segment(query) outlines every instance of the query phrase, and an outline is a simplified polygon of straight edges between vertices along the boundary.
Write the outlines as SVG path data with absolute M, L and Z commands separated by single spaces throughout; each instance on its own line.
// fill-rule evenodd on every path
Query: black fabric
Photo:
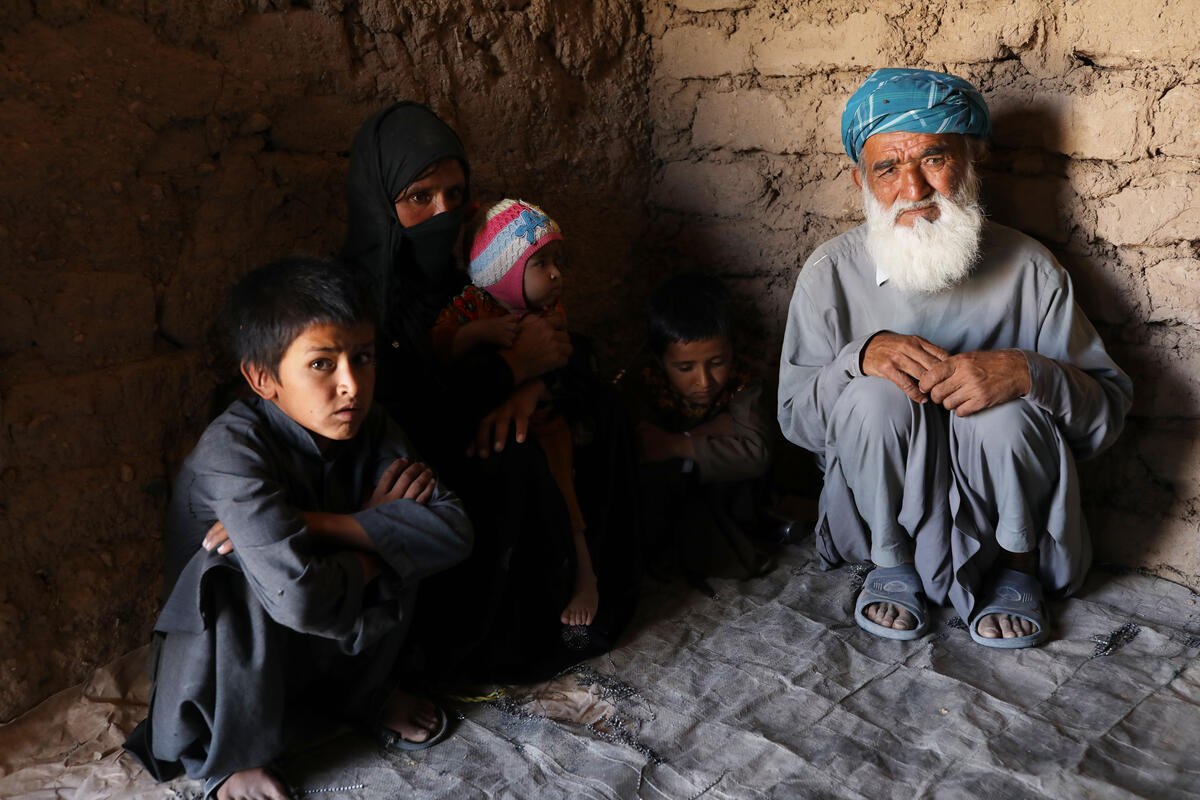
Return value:
M 421 104 L 401 101 L 372 115 L 361 125 L 352 145 L 347 183 L 349 222 L 342 258 L 365 272 L 381 299 L 381 340 L 399 342 L 398 349 L 428 370 L 433 360 L 427 334 L 442 306 L 468 281 L 464 273 L 454 267 L 453 246 L 460 232 L 469 197 L 470 167 L 460 138 L 438 116 Z M 462 206 L 409 228 L 399 224 L 393 202 L 429 165 L 447 158 L 457 159 L 462 166 L 468 190 Z
M 466 448 L 483 416 L 504 401 L 514 389 L 512 372 L 495 349 L 479 349 L 447 368 L 437 367 L 431 353 L 430 331 L 439 312 L 469 281 L 456 266 L 448 235 L 439 240 L 445 249 L 438 261 L 433 236 L 410 246 L 416 227 L 456 225 L 458 218 L 443 213 L 409 230 L 399 226 L 392 201 L 429 163 L 452 156 L 468 166 L 459 138 L 427 108 L 403 102 L 370 117 L 354 139 L 348 188 L 351 219 L 344 254 L 348 262 L 372 278 L 377 296 L 385 298 L 383 334 L 378 354 L 376 398 L 409 431 L 419 449 L 463 499 L 476 530 L 475 553 L 459 567 L 423 584 L 415 623 L 431 672 L 438 677 L 459 676 L 496 680 L 541 678 L 582 657 L 564 647 L 559 617 L 571 594 L 575 563 L 569 516 L 542 452 L 533 440 L 519 446 L 511 439 L 503 452 L 482 461 L 465 457 Z M 576 448 L 577 489 L 589 527 L 588 542 L 602 593 L 594 647 L 607 647 L 628 619 L 636 591 L 633 546 L 637 533 L 636 472 L 630 428 L 610 393 L 603 392 L 583 347 L 573 360 L 562 407 L 569 420 L 582 428 L 588 445 Z M 620 526 L 619 537 L 608 530 Z
M 394 670 L 404 636 L 387 636 L 353 657 L 343 652 L 336 641 L 293 631 L 274 621 L 255 598 L 244 575 L 235 569 L 214 570 L 206 585 L 208 629 L 196 634 L 172 632 L 156 641 L 153 694 L 149 715 L 124 744 L 158 780 L 170 779 L 182 768 L 192 778 L 217 777 L 271 763 L 287 751 L 290 743 L 307 740 L 341 721 L 366 725 L 374 721 L 395 684 Z
M 742 481 L 700 483 L 696 472 L 684 472 L 682 459 L 640 465 L 640 473 L 646 498 L 644 507 L 646 530 L 651 533 L 645 545 L 651 573 L 665 578 L 677 569 L 692 584 L 709 576 L 745 579 L 761 576 L 771 563 L 770 551 L 774 549 L 759 532 L 768 526 L 763 511 L 768 493 L 768 476 Z

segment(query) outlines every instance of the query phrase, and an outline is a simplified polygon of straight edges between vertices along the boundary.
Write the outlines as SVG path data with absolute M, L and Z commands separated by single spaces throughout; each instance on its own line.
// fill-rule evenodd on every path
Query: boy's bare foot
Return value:
M 905 608 L 891 603 L 880 602 L 867 605 L 862 612 L 870 621 L 884 627 L 888 627 L 897 630 L 912 630 L 918 624 L 915 616 Z
M 292 800 L 292 796 L 287 789 L 271 772 L 264 768 L 253 768 L 233 773 L 217 790 L 217 800 Z
M 561 614 L 560 621 L 567 625 L 590 625 L 594 619 L 598 606 L 599 599 L 597 584 L 593 573 L 577 575 L 573 596 Z
M 400 735 L 402 739 L 414 744 L 425 742 L 438 733 L 441 726 L 441 715 L 436 705 L 428 699 L 397 689 L 392 694 L 386 704 L 380 721 L 382 725 Z

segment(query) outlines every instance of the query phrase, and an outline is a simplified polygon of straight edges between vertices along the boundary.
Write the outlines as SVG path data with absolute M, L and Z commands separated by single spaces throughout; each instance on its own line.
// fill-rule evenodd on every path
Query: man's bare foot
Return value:
M 561 614 L 560 621 L 567 625 L 590 625 L 594 619 L 598 606 L 599 597 L 595 575 L 590 573 L 577 575 L 573 596 Z
M 1019 638 L 1033 634 L 1039 630 L 1039 626 L 1031 620 L 1011 614 L 997 613 L 981 617 L 976 623 L 976 631 L 980 636 L 990 639 L 1003 639 Z M 1037 551 L 1029 553 L 1020 553 L 1002 552 L 998 563 L 1006 568 L 1029 574 L 1036 575 L 1037 565 Z
M 402 739 L 414 744 L 425 742 L 438 733 L 441 725 L 441 716 L 436 705 L 428 699 L 397 689 L 392 694 L 386 704 L 380 721 L 382 725 L 400 735 Z
M 870 603 L 863 608 L 862 614 L 872 622 L 884 627 L 888 627 L 897 630 L 913 630 L 918 622 L 912 613 L 900 606 L 890 603 Z
M 233 773 L 217 790 L 217 800 L 292 800 L 292 796 L 284 785 L 269 771 L 264 768 L 253 768 Z
M 981 617 L 976 624 L 976 630 L 980 636 L 990 639 L 1008 638 L 1019 638 L 1033 634 L 1039 630 L 1039 626 L 1031 620 L 1009 614 L 1002 614 L 996 613 Z

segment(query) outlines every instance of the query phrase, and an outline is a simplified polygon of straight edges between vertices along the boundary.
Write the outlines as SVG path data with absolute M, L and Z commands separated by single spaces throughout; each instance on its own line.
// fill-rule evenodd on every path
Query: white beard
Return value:
M 984 216 L 979 200 L 979 183 L 973 169 L 969 169 L 952 199 L 935 191 L 932 197 L 923 201 L 897 202 L 886 210 L 864 183 L 862 189 L 867 228 L 867 250 L 877 266 L 899 290 L 904 292 L 933 294 L 952 287 L 967 277 L 977 262 L 980 250 L 980 238 Z M 916 216 L 911 227 L 896 226 L 896 216 L 906 208 L 937 205 L 939 217 L 932 222 Z

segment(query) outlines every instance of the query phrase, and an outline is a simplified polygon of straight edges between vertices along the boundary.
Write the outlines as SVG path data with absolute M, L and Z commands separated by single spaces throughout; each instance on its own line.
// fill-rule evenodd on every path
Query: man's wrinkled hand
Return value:
M 872 337 L 863 353 L 862 368 L 864 375 L 884 378 L 892 382 L 916 403 L 924 403 L 928 398 L 927 392 L 922 390 L 920 383 L 928 370 L 951 357 L 947 351 L 916 335 L 903 335 L 885 331 Z
M 1025 356 L 1020 350 L 997 350 L 993 351 L 974 351 L 953 356 L 930 368 L 920 381 L 919 388 L 934 402 L 961 417 L 1007 402 L 1027 394 L 1031 387 L 1031 378 Z

